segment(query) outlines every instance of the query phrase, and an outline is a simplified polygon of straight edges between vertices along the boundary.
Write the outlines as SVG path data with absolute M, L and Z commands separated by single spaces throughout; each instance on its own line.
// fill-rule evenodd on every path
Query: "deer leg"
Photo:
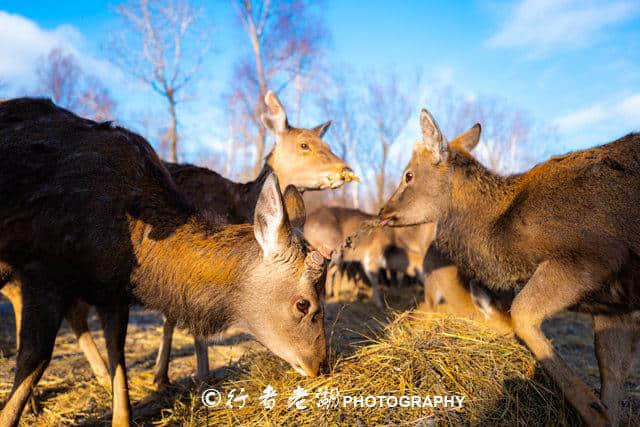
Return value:
M 335 290 L 336 276 L 338 273 L 338 269 L 336 264 L 332 261 L 329 265 L 326 280 L 325 282 L 326 286 L 326 297 L 329 298 L 335 295 Z
M 561 263 L 552 260 L 542 263 L 514 300 L 511 310 L 514 332 L 528 347 L 561 389 L 565 397 L 578 412 L 587 425 L 596 426 L 610 425 L 606 408 L 590 389 L 575 373 L 554 349 L 551 343 L 544 335 L 541 329 L 542 322 L 549 317 L 564 310 L 580 301 L 584 294 L 597 285 L 592 280 L 593 275 L 574 265 Z
M 424 297 L 425 307 L 427 311 L 431 312 L 435 312 L 440 299 L 441 299 L 438 288 L 434 282 L 434 280 L 428 276 L 424 279 Z
M 395 286 L 399 286 L 397 287 L 404 286 L 408 286 L 409 284 L 410 276 L 404 272 L 402 271 L 395 271 L 395 283 L 392 284 Z M 405 281 L 406 278 L 406 283 Z
M 330 283 L 331 289 L 329 293 L 327 293 L 328 296 L 339 297 L 341 290 L 341 284 L 343 273 L 343 262 L 342 258 L 341 251 L 337 250 L 332 253 L 330 265 L 329 267 L 332 271 Z
M 609 415 L 612 425 L 618 425 L 619 421 L 620 403 L 624 396 L 624 382 L 633 364 L 640 339 L 640 325 L 630 316 L 613 316 L 597 315 L 593 317 L 594 338 L 595 350 L 599 366 L 601 386 L 600 395 L 602 401 L 608 408 Z
M 104 307 L 97 307 L 103 323 L 103 327 L 108 355 L 112 388 L 112 426 L 129 426 L 131 419 L 131 407 L 129 397 L 126 369 L 124 347 L 128 322 L 129 308 L 127 304 L 123 304 Z
M 385 308 L 384 300 L 384 296 L 382 292 L 380 281 L 380 267 L 377 262 L 370 257 L 369 253 L 364 256 L 363 268 L 366 276 L 372 288 L 372 298 L 374 303 L 378 308 L 383 309 Z
M 338 271 L 337 290 L 336 292 L 338 296 L 343 295 L 349 295 L 350 291 L 354 286 L 354 282 L 350 272 L 351 265 L 347 262 L 342 262 L 339 264 Z
M 96 378 L 101 385 L 107 389 L 111 389 L 111 380 L 109 371 L 103 358 L 100 354 L 92 337 L 88 326 L 87 319 L 90 308 L 90 306 L 84 302 L 78 300 L 70 306 L 65 317 L 77 338 L 78 343 L 86 358 Z
M 170 382 L 168 376 L 168 368 L 171 350 L 172 338 L 175 327 L 175 323 L 165 317 L 163 323 L 163 335 L 161 344 L 158 353 L 154 369 L 154 383 L 158 389 L 170 385 Z
M 208 344 L 204 338 L 194 336 L 194 342 L 197 365 L 196 378 L 199 383 L 203 383 L 207 378 L 209 374 L 208 348 Z
M 23 305 L 22 297 L 21 284 L 16 280 L 12 280 L 3 287 L 2 292 L 10 302 L 14 311 L 15 327 L 16 350 L 19 350 L 21 329 L 22 313 L 22 303 Z M 35 414 L 39 413 L 39 405 L 37 401 L 37 390 L 34 388 L 24 411 L 26 413 L 31 412 Z
M 22 312 L 22 294 L 20 284 L 16 280 L 12 280 L 4 285 L 1 292 L 10 302 L 12 306 L 14 313 L 15 322 L 16 340 L 16 349 L 20 348 L 19 347 L 20 341 L 20 335 Z
M 50 361 L 55 341 L 66 307 L 62 298 L 58 295 L 46 293 L 47 286 L 39 286 L 38 295 L 31 295 L 31 291 L 23 293 L 24 304 L 21 316 L 24 327 L 20 331 L 20 346 L 18 350 L 14 383 L 8 399 L 0 413 L 0 426 L 17 426 L 21 415 L 35 387 Z

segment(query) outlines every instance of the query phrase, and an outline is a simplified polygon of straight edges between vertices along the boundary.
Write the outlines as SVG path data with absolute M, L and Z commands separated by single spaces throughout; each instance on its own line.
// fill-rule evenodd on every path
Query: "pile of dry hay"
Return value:
M 213 408 L 205 408 L 198 393 L 193 393 L 190 398 L 174 401 L 173 408 L 164 410 L 158 424 L 217 425 L 317 425 L 378 425 L 487 424 L 512 425 L 579 425 L 580 421 L 547 375 L 543 372 L 527 349 L 511 338 L 501 337 L 466 320 L 418 312 L 402 313 L 378 336 L 349 355 L 332 355 L 332 374 L 314 378 L 303 378 L 293 373 L 282 361 L 265 352 L 253 353 L 243 357 L 231 376 L 222 383 L 211 385 L 221 392 L 221 403 Z M 345 395 L 354 396 L 418 395 L 422 397 L 440 395 L 464 395 L 462 408 L 403 407 L 355 407 L 351 404 L 342 406 Z M 289 398 L 298 385 L 307 391 L 306 410 L 289 407 Z M 259 398 L 269 384 L 278 393 L 273 409 L 266 409 Z M 323 391 L 338 388 L 339 396 L 329 407 L 318 407 Z M 235 388 L 236 398 L 243 388 L 248 397 L 243 408 L 241 401 L 232 402 L 234 408 L 226 407 L 227 395 Z

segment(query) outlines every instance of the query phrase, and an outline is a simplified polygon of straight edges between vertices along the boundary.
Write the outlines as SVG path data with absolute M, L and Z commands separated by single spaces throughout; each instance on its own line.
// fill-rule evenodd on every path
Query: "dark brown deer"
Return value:
M 14 387 L 0 414 L 0 426 L 17 425 L 23 407 L 50 360 L 58 328 L 69 306 L 79 298 L 96 307 L 103 322 L 113 389 L 113 425 L 128 425 L 131 417 L 124 357 L 124 344 L 130 303 L 136 301 L 161 312 L 198 336 L 207 336 L 236 323 L 256 336 L 258 340 L 304 375 L 316 375 L 326 355 L 321 297 L 325 264 L 322 255 L 312 250 L 290 224 L 275 175 L 266 178 L 255 208 L 255 224 L 226 225 L 211 211 L 199 211 L 187 202 L 148 143 L 141 137 L 122 128 L 82 119 L 46 100 L 18 99 L 0 104 L 0 252 L 0 260 L 21 283 L 23 311 Z
M 400 225 L 437 222 L 436 245 L 468 276 L 498 290 L 520 289 L 510 309 L 514 331 L 527 345 L 555 380 L 588 425 L 604 425 L 616 421 L 619 396 L 640 338 L 640 134 L 631 134 L 605 145 L 553 158 L 518 176 L 503 177 L 490 172 L 468 153 L 479 140 L 480 128 L 479 124 L 448 143 L 430 113 L 423 109 L 421 114 L 422 140 L 416 144 L 400 185 L 379 214 L 384 222 Z M 601 400 L 587 387 L 557 353 L 541 330 L 541 324 L 547 318 L 568 308 L 589 313 L 593 316 L 596 349 L 601 373 Z
M 432 239 L 433 225 L 429 224 L 412 227 L 379 227 L 377 217 L 356 209 L 341 207 L 322 207 L 308 215 L 304 228 L 305 237 L 316 247 L 323 245 L 334 251 L 334 256 L 327 283 L 328 296 L 337 295 L 345 288 L 346 274 L 341 274 L 350 262 L 360 265 L 373 291 L 373 301 L 379 308 L 384 308 L 384 298 L 380 281 L 380 272 L 386 270 L 421 278 L 423 259 Z M 346 239 L 351 241 L 345 246 Z
M 346 182 L 358 179 L 347 165 L 331 151 L 330 147 L 321 139 L 332 122 L 326 122 L 312 129 L 294 128 L 289 125 L 284 107 L 272 91 L 267 91 L 265 102 L 270 112 L 262 116 L 263 123 L 276 137 L 276 143 L 272 151 L 267 157 L 261 173 L 256 180 L 245 183 L 235 183 L 208 169 L 187 164 L 164 163 L 170 172 L 178 188 L 197 209 L 215 208 L 216 212 L 223 216 L 226 222 L 233 224 L 252 223 L 256 203 L 265 179 L 272 173 L 277 174 L 282 191 L 289 185 L 293 185 L 300 191 L 337 188 Z M 69 311 L 67 318 L 94 373 L 100 382 L 110 387 L 108 381 L 107 368 L 91 337 L 86 318 L 90 307 L 79 300 Z M 172 339 L 175 323 L 165 320 L 163 327 L 163 337 L 156 361 L 154 381 L 159 388 L 169 384 L 168 373 Z M 197 363 L 196 379 L 203 381 L 209 372 L 206 340 L 200 338 L 194 338 Z M 1 290 L 12 303 L 17 320 L 20 318 L 20 294 L 19 283 L 15 281 Z M 19 337 L 19 320 L 15 328 Z

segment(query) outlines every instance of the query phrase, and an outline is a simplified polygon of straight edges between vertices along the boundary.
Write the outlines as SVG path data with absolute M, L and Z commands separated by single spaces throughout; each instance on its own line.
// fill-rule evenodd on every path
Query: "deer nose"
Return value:
M 395 218 L 395 216 L 387 211 L 386 206 L 383 206 L 380 210 L 378 214 L 379 219 L 381 220 L 380 224 L 384 226 L 385 225 L 392 223 Z
M 350 167 L 346 166 L 342 169 L 341 173 L 344 175 L 349 173 L 353 173 L 353 171 Z

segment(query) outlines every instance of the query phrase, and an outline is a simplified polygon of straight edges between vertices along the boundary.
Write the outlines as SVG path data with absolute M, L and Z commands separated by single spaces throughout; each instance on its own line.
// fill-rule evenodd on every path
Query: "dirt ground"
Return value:
M 156 392 L 152 383 L 152 369 L 161 337 L 161 315 L 136 306 L 131 312 L 126 345 L 126 355 L 135 423 L 142 425 L 164 425 L 163 408 L 194 404 L 200 400 L 192 398 L 199 392 L 192 379 L 195 368 L 192 338 L 183 331 L 177 331 L 174 336 L 170 376 L 173 386 L 166 390 Z M 57 340 L 52 362 L 41 380 L 38 395 L 41 407 L 37 415 L 29 414 L 23 417 L 21 425 L 107 425 L 110 418 L 110 394 L 100 386 L 94 378 L 67 325 L 64 323 Z M 345 354 L 366 343 L 366 338 L 383 329 L 388 315 L 380 311 L 366 298 L 351 298 L 329 301 L 326 318 L 331 352 Z M 593 351 L 593 338 L 590 320 L 585 316 L 566 312 L 544 324 L 545 331 L 560 352 L 592 388 L 597 390 L 599 386 L 598 368 Z M 211 342 L 209 349 L 209 361 L 212 371 L 208 384 L 214 384 L 225 376 L 225 367 L 232 366 L 244 352 L 262 347 L 241 331 L 231 330 Z M 8 396 L 15 368 L 14 322 L 11 308 L 6 300 L 0 300 L 0 402 Z M 626 383 L 627 398 L 623 404 L 623 418 L 626 425 L 640 425 L 640 359 Z M 421 289 L 417 286 L 392 289 L 389 293 L 388 302 L 390 307 L 396 310 L 414 308 L 422 299 Z M 104 353 L 104 342 L 96 315 L 92 313 L 90 323 L 99 348 Z

